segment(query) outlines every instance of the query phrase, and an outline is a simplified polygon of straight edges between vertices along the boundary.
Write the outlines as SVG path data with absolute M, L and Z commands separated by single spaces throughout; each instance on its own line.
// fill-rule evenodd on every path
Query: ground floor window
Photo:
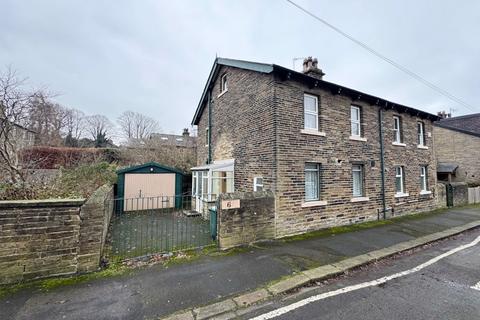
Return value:
M 214 171 L 213 173 L 212 171 L 211 190 L 212 196 L 216 199 L 217 196 L 221 194 L 233 192 L 234 188 L 233 172 L 231 171 Z
M 305 163 L 305 201 L 313 201 L 320 200 L 320 164 L 314 163 Z
M 357 165 L 353 165 L 352 168 L 353 191 L 353 197 L 362 197 L 364 194 L 364 176 L 363 165 L 359 164 Z
M 402 166 L 399 166 L 395 167 L 395 178 L 396 192 L 397 194 L 401 194 L 405 193 L 405 184 L 404 179 L 405 181 L 404 167 Z
M 421 191 L 428 191 L 428 181 L 427 170 L 427 166 L 421 166 L 420 169 L 420 179 Z
M 254 177 L 254 184 L 253 188 L 255 192 L 258 191 L 263 191 L 263 177 Z

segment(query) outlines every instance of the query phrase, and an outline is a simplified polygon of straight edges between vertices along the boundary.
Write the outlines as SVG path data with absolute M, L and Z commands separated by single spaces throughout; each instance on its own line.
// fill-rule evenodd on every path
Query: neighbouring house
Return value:
M 439 120 L 438 116 L 323 80 L 324 73 L 319 69 L 317 60 L 310 58 L 304 60 L 302 73 L 277 65 L 221 58 L 215 60 L 192 122 L 198 129 L 197 167 L 193 168 L 193 193 L 196 209 L 202 212 L 215 205 L 217 194 L 238 191 L 252 191 L 271 190 L 275 196 L 275 237 L 281 237 L 333 226 L 349 224 L 435 208 L 436 168 L 432 139 L 433 121 Z
M 438 114 L 442 119 L 434 123 L 434 129 L 435 151 L 438 165 L 437 170 L 438 180 L 448 182 L 465 182 L 471 185 L 480 185 L 480 113 L 454 117 L 449 117 L 444 112 Z
M 181 148 L 191 149 L 195 149 L 196 145 L 196 136 L 191 136 L 189 131 L 186 127 L 183 131 L 182 135 L 178 135 L 158 133 L 152 133 L 149 138 L 152 143 L 159 146 L 171 146 Z

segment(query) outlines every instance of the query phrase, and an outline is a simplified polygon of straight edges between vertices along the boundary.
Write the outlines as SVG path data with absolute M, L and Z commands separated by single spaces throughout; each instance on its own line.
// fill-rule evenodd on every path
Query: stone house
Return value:
M 218 194 L 236 191 L 250 191 L 271 190 L 275 196 L 275 237 L 281 237 L 328 227 L 355 223 L 435 208 L 436 166 L 433 149 L 432 125 L 440 117 L 323 80 L 324 73 L 318 68 L 317 59 L 305 59 L 302 73 L 276 65 L 220 58 L 216 58 L 192 122 L 198 129 L 197 167 L 193 169 L 193 193 L 196 209 L 202 211 L 213 205 Z
M 480 185 L 480 113 L 454 117 L 445 117 L 445 114 L 439 113 L 442 119 L 434 123 L 434 129 L 433 129 L 435 144 L 435 152 L 438 165 L 437 172 L 439 180 L 453 182 L 465 182 L 471 185 Z

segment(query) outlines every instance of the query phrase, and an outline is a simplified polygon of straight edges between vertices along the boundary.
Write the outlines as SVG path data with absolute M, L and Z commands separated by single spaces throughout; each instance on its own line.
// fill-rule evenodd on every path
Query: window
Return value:
M 318 97 L 306 94 L 304 96 L 304 128 L 306 129 L 315 130 L 319 130 L 318 121 Z
M 419 147 L 420 146 L 425 146 L 425 127 L 423 122 L 418 122 L 417 125 L 417 132 L 418 138 L 417 138 Z
M 394 121 L 394 142 L 397 143 L 402 143 L 401 123 L 401 121 L 400 117 L 396 116 L 393 117 Z
M 203 172 L 201 183 L 201 191 L 202 199 L 207 200 L 208 202 L 209 194 L 208 185 L 208 181 L 209 175 L 208 177 L 208 172 Z
M 263 177 L 254 177 L 254 191 L 263 191 Z
M 211 191 L 213 198 L 209 200 L 215 200 L 218 195 L 228 193 L 232 193 L 234 188 L 234 182 L 233 171 L 212 171 L 211 187 Z
M 362 197 L 364 194 L 364 174 L 363 165 L 353 165 L 352 168 L 353 191 L 353 197 Z
M 228 74 L 224 74 L 221 78 L 221 93 L 223 93 L 227 91 L 228 90 L 227 75 Z
M 351 106 L 351 136 L 360 137 L 361 135 L 361 111 L 359 107 L 355 106 Z
M 313 201 L 320 200 L 320 165 L 312 163 L 305 163 L 305 201 Z
M 206 131 L 206 146 L 209 146 L 210 142 L 209 128 L 207 126 Z
M 402 166 L 399 166 L 395 167 L 395 174 L 396 192 L 398 194 L 403 194 L 405 193 L 404 176 L 404 167 Z
M 192 184 L 192 196 L 196 196 L 197 188 L 197 182 L 198 176 L 197 178 L 198 172 L 194 171 L 192 175 L 193 179 Z
M 420 179 L 421 191 L 424 192 L 428 191 L 428 179 L 427 170 L 427 166 L 421 166 L 420 169 Z

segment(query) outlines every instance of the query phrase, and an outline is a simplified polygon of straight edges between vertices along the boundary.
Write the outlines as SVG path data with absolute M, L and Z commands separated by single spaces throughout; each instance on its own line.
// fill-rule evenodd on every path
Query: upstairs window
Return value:
M 424 192 L 428 191 L 428 179 L 427 170 L 427 166 L 421 166 L 420 169 L 420 179 L 421 191 Z
M 206 146 L 209 146 L 210 144 L 210 131 L 208 127 L 206 129 L 206 138 L 205 136 L 206 140 L 205 138 L 206 144 Z
M 227 75 L 228 74 L 224 74 L 221 78 L 221 94 L 227 91 L 228 90 Z
M 364 194 L 364 176 L 363 165 L 353 165 L 352 168 L 353 191 L 353 197 L 362 197 Z
M 263 177 L 254 177 L 254 189 L 255 193 L 257 191 L 263 191 Z
M 312 163 L 305 163 L 305 201 L 313 201 L 320 200 L 320 164 Z
M 308 130 L 319 130 L 318 121 L 318 99 L 317 97 L 312 95 L 304 94 L 304 128 Z
M 425 146 L 425 126 L 423 122 L 418 122 L 417 125 L 417 141 L 419 146 Z
M 355 106 L 351 106 L 351 136 L 357 137 L 361 137 L 361 112 L 360 107 Z
M 402 143 L 402 132 L 401 121 L 400 117 L 396 116 L 393 117 L 394 123 L 394 129 L 393 127 L 394 133 L 394 140 L 392 140 L 396 143 Z
M 405 192 L 405 180 L 404 167 L 402 166 L 399 166 L 395 167 L 395 175 L 396 193 L 399 194 L 404 194 Z

